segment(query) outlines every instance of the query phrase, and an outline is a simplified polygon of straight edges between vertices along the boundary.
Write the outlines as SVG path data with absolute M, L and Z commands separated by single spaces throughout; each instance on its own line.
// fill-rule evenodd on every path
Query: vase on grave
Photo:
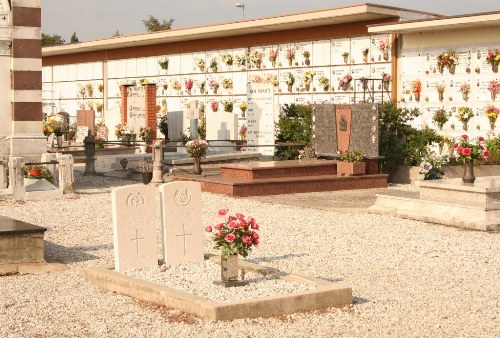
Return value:
M 292 59 L 288 59 L 289 68 L 290 67 L 292 67 L 293 61 Z
M 247 109 L 241 109 L 241 117 L 244 118 L 245 118 L 246 110 Z
M 468 123 L 467 122 L 463 122 L 463 130 L 466 131 L 468 130 Z
M 63 139 L 62 135 L 58 135 L 57 138 L 57 144 L 58 148 L 62 148 L 63 144 Z
M 439 97 L 439 101 L 443 101 L 444 97 L 444 93 L 442 92 L 438 92 Z
M 415 101 L 419 102 L 420 100 L 420 94 L 415 93 Z
M 288 92 L 290 92 L 291 94 L 292 90 L 292 86 L 294 85 L 288 85 Z
M 147 185 L 148 184 L 151 182 L 153 175 L 153 173 L 151 172 L 145 172 L 147 173 L 142 173 L 142 180 L 143 184 Z
M 441 74 L 443 74 L 444 70 L 444 65 L 438 65 L 438 69 Z
M 491 92 L 491 100 L 495 100 L 496 98 L 496 93 L 495 92 Z
M 214 281 L 214 284 L 218 285 L 222 285 L 226 287 L 239 286 L 243 286 L 248 284 L 248 282 L 240 281 L 238 277 L 239 270 L 238 261 L 238 255 L 230 255 L 226 257 L 221 255 L 221 281 Z
M 343 60 L 346 65 L 348 62 L 348 55 L 343 55 Z
M 147 149 L 147 145 L 139 145 L 140 152 L 142 153 L 146 153 Z
M 387 91 L 388 93 L 389 89 L 389 82 L 385 81 L 384 80 L 383 85 L 384 91 Z
M 495 128 L 496 121 L 490 121 L 490 129 L 492 130 L 496 129 Z
M 308 91 L 310 90 L 310 84 L 306 84 L 305 86 L 305 90 Z
M 329 89 L 329 85 L 327 85 L 323 87 L 323 88 L 326 93 Z
M 464 175 L 463 173 L 462 181 L 465 183 L 474 183 L 474 182 L 476 178 L 474 174 L 474 167 L 473 160 L 467 160 L 464 165 Z
M 449 70 L 450 74 L 455 74 L 456 66 L 455 64 L 450 64 L 449 66 Z
M 201 175 L 202 171 L 201 164 L 201 157 L 195 157 L 194 159 L 193 157 L 193 162 L 194 166 L 193 173 L 196 175 Z
M 469 94 L 464 92 L 463 95 L 464 102 L 465 100 L 467 102 L 469 98 Z
M 387 52 L 386 51 L 383 55 L 383 59 L 386 61 L 389 61 L 389 53 Z
M 310 64 L 310 60 L 311 59 L 307 58 L 305 60 L 305 65 L 309 66 Z
M 495 73 L 499 72 L 498 71 L 499 65 L 498 61 L 497 63 L 493 62 L 492 65 L 492 71 Z
M 438 123 L 438 127 L 440 131 L 441 130 L 443 129 L 443 124 L 442 123 Z
M 368 62 L 368 55 L 367 54 L 363 54 L 363 62 L 366 63 Z

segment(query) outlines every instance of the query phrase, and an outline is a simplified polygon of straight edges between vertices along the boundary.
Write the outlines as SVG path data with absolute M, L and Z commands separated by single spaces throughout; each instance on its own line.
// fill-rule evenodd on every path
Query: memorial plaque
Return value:
M 75 139 L 77 143 L 83 143 L 84 139 L 88 136 L 89 128 L 85 126 L 78 126 L 77 129 Z
M 335 105 L 329 104 L 313 105 L 314 127 L 314 149 L 319 154 L 337 154 L 337 141 L 336 122 Z

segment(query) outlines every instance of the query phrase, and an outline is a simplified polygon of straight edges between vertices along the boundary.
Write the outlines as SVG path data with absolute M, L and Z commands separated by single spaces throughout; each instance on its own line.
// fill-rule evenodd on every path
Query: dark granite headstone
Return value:
M 318 154 L 336 154 L 338 146 L 337 142 L 336 117 L 335 105 L 329 104 L 323 104 L 321 105 L 313 105 L 313 112 L 314 120 L 313 124 L 314 128 L 314 136 L 313 147 Z
M 379 156 L 379 143 L 378 104 L 364 103 L 349 105 L 335 105 L 325 104 L 313 106 L 314 125 L 314 148 L 319 155 L 337 156 L 337 150 L 356 149 L 362 151 L 365 156 L 370 157 L 375 157 Z
M 370 103 L 352 104 L 352 121 L 350 139 L 350 149 L 357 149 L 363 152 L 364 155 L 368 157 L 375 157 L 379 156 L 379 134 L 378 113 L 379 105 Z

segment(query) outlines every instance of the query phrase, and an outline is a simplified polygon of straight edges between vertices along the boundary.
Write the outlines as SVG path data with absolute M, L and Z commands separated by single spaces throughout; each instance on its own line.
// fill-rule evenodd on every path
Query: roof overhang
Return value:
M 389 24 L 374 25 L 368 27 L 368 32 L 373 34 L 392 33 L 412 33 L 429 32 L 476 28 L 481 28 L 495 26 L 500 26 L 500 12 L 493 12 L 489 13 L 484 13 L 450 17 L 433 19 L 418 20 Z
M 74 44 L 42 48 L 43 57 L 123 48 L 194 40 L 215 38 L 287 30 L 306 28 L 321 26 L 394 18 L 400 18 L 402 9 L 393 7 L 369 4 L 360 4 L 351 6 L 280 16 L 245 21 L 225 23 L 213 25 L 163 31 L 136 35 L 122 36 Z M 427 16 L 439 16 L 437 14 L 414 11 L 408 11 Z

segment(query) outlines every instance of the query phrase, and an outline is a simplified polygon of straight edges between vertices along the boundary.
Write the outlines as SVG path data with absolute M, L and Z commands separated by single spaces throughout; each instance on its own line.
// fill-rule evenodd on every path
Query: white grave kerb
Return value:
M 121 272 L 144 267 L 151 267 L 158 266 L 157 242 L 156 227 L 156 188 L 144 185 L 132 185 L 130 186 L 122 187 L 112 190 L 112 205 L 115 271 Z
M 161 199 L 162 217 L 162 230 L 163 256 L 165 264 L 169 265 L 188 262 L 204 262 L 203 245 L 203 235 L 201 205 L 201 184 L 198 182 L 178 181 L 164 184 L 159 186 Z

